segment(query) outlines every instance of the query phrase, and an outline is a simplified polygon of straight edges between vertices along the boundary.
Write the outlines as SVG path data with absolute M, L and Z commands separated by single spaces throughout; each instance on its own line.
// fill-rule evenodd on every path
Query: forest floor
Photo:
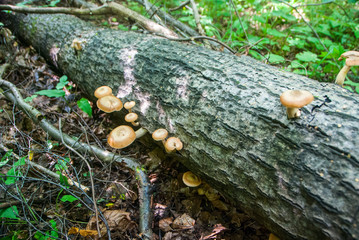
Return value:
M 86 186 L 90 186 L 91 179 L 88 168 L 83 160 L 61 143 L 53 140 L 10 101 L 0 94 L 0 179 L 0 206 L 4 207 L 9 202 L 19 210 L 14 219 L 2 219 L 0 227 L 0 239 L 46 239 L 46 233 L 56 240 L 56 230 L 60 239 L 86 239 L 78 233 L 69 235 L 69 229 L 96 230 L 91 191 L 85 193 L 75 186 L 61 187 L 61 181 L 52 178 L 30 165 L 16 164 L 19 158 L 26 158 L 54 172 L 59 172 L 63 175 Z M 156 239 L 268 239 L 269 231 L 243 212 L 237 209 L 215 190 L 205 184 L 195 188 L 186 187 L 182 181 L 182 174 L 188 170 L 171 155 L 166 154 L 161 145 L 155 143 L 149 136 L 116 153 L 138 160 L 145 168 L 150 180 L 152 192 L 151 203 L 153 216 L 152 227 Z M 31 46 L 25 46 L 11 36 L 8 43 L 0 45 L 0 64 L 11 63 L 11 69 L 3 75 L 3 79 L 15 84 L 26 101 L 43 113 L 52 124 L 58 128 L 60 118 L 63 132 L 75 138 L 114 152 L 106 143 L 108 132 L 121 123 L 115 121 L 110 114 L 106 114 L 98 110 L 95 103 L 91 103 L 94 116 L 90 117 L 80 109 L 76 103 L 82 97 L 80 89 L 68 79 L 69 83 L 63 89 L 66 93 L 64 97 L 51 97 L 36 95 L 37 91 L 56 88 L 62 75 L 55 72 Z M 111 239 L 142 239 L 138 232 L 139 212 L 138 183 L 133 171 L 116 163 L 106 164 L 89 154 L 83 155 L 92 167 L 95 196 L 99 210 L 104 213 L 111 232 Z M 22 166 L 13 172 L 15 164 Z M 87 239 L 94 239 L 89 232 Z M 107 234 L 100 239 L 109 239 Z M 106 228 L 101 222 L 100 229 Z

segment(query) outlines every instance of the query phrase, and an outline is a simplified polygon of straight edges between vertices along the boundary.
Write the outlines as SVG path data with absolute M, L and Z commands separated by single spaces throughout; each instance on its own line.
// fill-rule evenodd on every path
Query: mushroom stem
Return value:
M 147 130 L 143 128 L 139 128 L 139 129 L 135 131 L 136 135 L 136 138 L 139 138 L 145 135 L 148 131 Z
M 344 65 L 344 66 L 340 71 L 337 76 L 335 83 L 341 86 L 343 86 L 345 78 L 350 69 L 350 66 L 346 65 Z
M 139 122 L 138 122 L 132 121 L 134 122 L 131 122 L 133 126 L 139 126 Z
M 288 119 L 295 118 L 299 117 L 300 116 L 300 112 L 299 108 L 291 108 L 287 107 L 287 115 Z

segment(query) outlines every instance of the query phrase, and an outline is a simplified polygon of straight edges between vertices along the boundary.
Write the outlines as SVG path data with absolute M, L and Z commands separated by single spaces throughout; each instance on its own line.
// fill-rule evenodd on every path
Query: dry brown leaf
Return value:
M 217 224 L 213 227 L 215 227 L 210 235 L 204 237 L 199 240 L 214 239 L 216 239 L 216 235 L 217 235 L 224 230 L 225 230 L 227 229 L 220 224 Z
M 162 218 L 159 222 L 159 225 L 160 229 L 166 232 L 173 230 L 171 226 L 170 226 L 173 222 L 173 218 L 171 217 L 163 219 Z
M 213 200 L 215 201 L 211 201 L 211 202 L 215 208 L 216 208 L 223 211 L 228 211 L 228 207 L 227 204 L 226 204 L 220 200 Z
M 181 216 L 176 218 L 173 223 L 172 226 L 174 229 L 189 229 L 194 227 L 195 221 L 195 220 L 185 213 L 186 214 L 181 215 Z
M 80 235 L 85 237 L 94 236 L 98 235 L 98 232 L 95 230 L 79 230 Z
M 68 235 L 75 234 L 77 234 L 79 232 L 79 228 L 75 227 L 71 227 L 68 231 Z
M 124 232 L 136 228 L 136 223 L 131 220 L 130 217 L 130 213 L 122 210 L 107 210 L 103 212 L 103 214 L 107 222 L 108 226 L 111 231 L 114 230 Z M 96 229 L 96 220 L 95 216 L 93 216 L 88 223 L 86 229 L 88 230 L 92 230 Z M 107 231 L 105 224 L 102 221 L 100 224 L 100 229 L 101 235 L 105 235 Z

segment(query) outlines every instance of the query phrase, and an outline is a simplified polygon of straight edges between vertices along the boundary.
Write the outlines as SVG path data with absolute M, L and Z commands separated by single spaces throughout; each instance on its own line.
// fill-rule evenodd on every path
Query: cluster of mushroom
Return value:
M 338 60 L 346 59 L 344 67 L 342 68 L 337 76 L 335 83 L 339 85 L 343 86 L 345 78 L 347 74 L 352 66 L 359 66 L 359 52 L 357 51 L 348 51 L 344 53 L 343 53 Z
M 138 126 L 140 124 L 137 122 L 138 115 L 131 110 L 135 105 L 134 101 L 127 102 L 123 105 L 121 100 L 113 95 L 110 87 L 106 86 L 102 86 L 97 88 L 94 94 L 98 99 L 96 104 L 99 109 L 107 113 L 110 113 L 116 111 L 120 111 L 123 107 L 128 110 L 129 113 L 125 116 L 125 121 L 130 123 L 134 126 Z M 139 131 L 134 131 L 132 127 L 125 125 L 121 125 L 112 130 L 108 137 L 107 141 L 110 146 L 117 149 L 121 149 L 126 147 L 133 143 L 136 138 L 140 137 Z M 179 138 L 175 137 L 171 137 L 166 140 L 169 132 L 165 129 L 158 129 L 152 133 L 153 139 L 157 141 L 162 141 L 165 148 L 166 152 L 170 153 L 181 150 L 183 147 L 183 145 Z
M 162 141 L 163 144 L 167 153 L 170 153 L 181 150 L 183 148 L 183 144 L 178 137 L 169 137 L 166 141 L 166 139 L 168 135 L 168 131 L 165 129 L 161 128 L 159 129 L 155 130 L 152 135 L 152 138 L 156 141 Z
M 125 116 L 125 121 L 132 123 L 131 124 L 138 127 L 139 123 L 135 121 L 138 119 L 138 115 L 132 112 L 132 109 L 135 105 L 135 101 L 127 102 L 123 105 L 122 101 L 118 98 L 113 95 L 110 87 L 106 86 L 102 86 L 97 88 L 94 94 L 98 99 L 96 104 L 99 109 L 107 113 L 110 113 L 116 111 L 120 111 L 123 107 L 130 112 Z M 110 146 L 117 149 L 121 149 L 126 147 L 133 143 L 137 136 L 135 131 L 130 127 L 125 125 L 121 125 L 112 130 L 108 137 L 107 141 Z

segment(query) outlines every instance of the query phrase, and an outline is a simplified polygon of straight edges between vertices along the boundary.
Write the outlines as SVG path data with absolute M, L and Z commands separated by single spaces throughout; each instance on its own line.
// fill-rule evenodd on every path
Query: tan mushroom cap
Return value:
M 357 51 L 348 51 L 346 52 L 345 52 L 340 56 L 338 60 L 342 60 L 344 58 L 359 58 L 359 52 Z
M 308 91 L 304 90 L 288 90 L 284 92 L 283 92 L 280 98 L 281 103 L 288 108 L 300 108 L 312 102 L 314 99 L 313 95 Z
M 106 86 L 102 86 L 98 88 L 97 88 L 94 93 L 95 97 L 97 98 L 101 98 L 105 96 L 112 95 L 112 89 L 110 87 Z
M 166 151 L 171 152 L 177 150 L 179 151 L 180 150 L 183 148 L 183 144 L 180 140 L 179 138 L 175 137 L 172 137 L 168 138 L 164 145 L 166 150 Z
M 348 58 L 347 57 L 346 62 L 345 64 L 350 67 L 355 66 L 359 66 L 359 57 L 355 57 L 357 58 Z
M 125 117 L 125 121 L 128 122 L 133 122 L 137 120 L 138 119 L 138 115 L 135 113 L 128 113 Z
M 359 66 L 359 52 L 357 51 L 348 51 L 344 53 L 343 53 L 338 60 L 343 60 L 341 59 L 346 58 L 346 60 L 345 65 L 350 66 L 348 67 L 355 66 Z
M 136 105 L 135 101 L 129 101 L 131 102 L 127 102 L 124 104 L 124 108 L 128 110 L 132 108 Z
M 120 99 L 112 95 L 108 95 L 110 96 L 105 96 L 97 100 L 97 107 L 103 111 L 107 113 L 110 113 L 114 111 L 119 111 L 122 109 L 123 105 Z
M 168 131 L 165 129 L 161 128 L 156 130 L 152 133 L 152 138 L 156 141 L 161 141 L 165 139 L 168 135 Z
M 190 187 L 196 187 L 200 185 L 201 183 L 201 179 L 197 176 L 191 172 L 189 171 L 184 173 L 182 179 L 185 185 L 189 186 Z
M 130 127 L 125 125 L 121 125 L 112 130 L 107 139 L 108 143 L 112 148 L 121 149 L 126 147 L 130 145 L 136 138 L 136 134 L 134 130 Z

